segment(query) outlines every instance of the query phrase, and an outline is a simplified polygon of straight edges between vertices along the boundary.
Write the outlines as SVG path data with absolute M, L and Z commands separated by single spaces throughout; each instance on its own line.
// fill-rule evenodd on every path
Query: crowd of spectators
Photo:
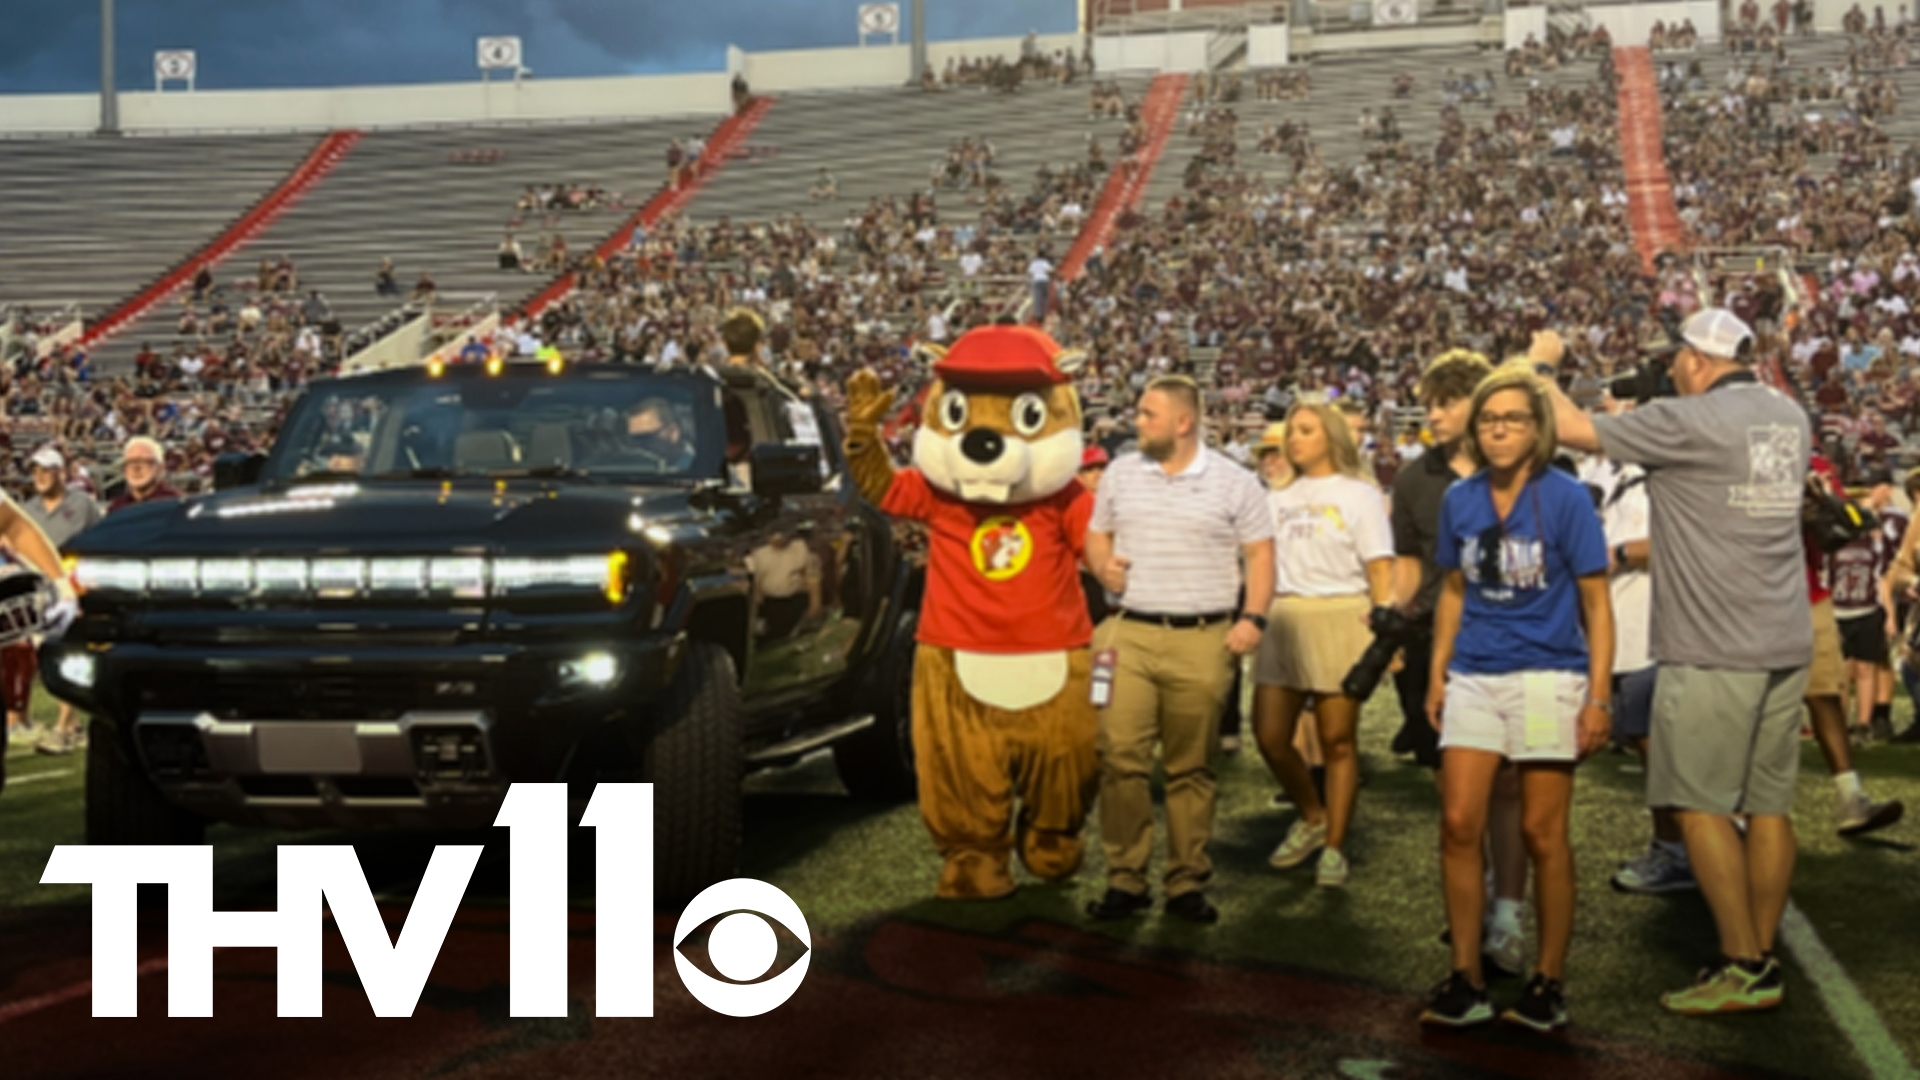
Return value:
M 767 316 L 767 360 L 829 399 L 852 368 L 871 363 L 911 381 L 908 347 L 1012 314 L 1042 310 L 1055 337 L 1091 351 L 1082 388 L 1102 431 L 1118 430 L 1133 391 L 1160 372 L 1203 374 L 1216 441 L 1243 453 L 1256 430 L 1305 394 L 1335 397 L 1374 434 L 1381 473 L 1416 448 L 1409 388 L 1423 360 L 1458 345 L 1496 356 L 1520 350 L 1536 329 L 1557 327 L 1571 344 L 1575 385 L 1589 397 L 1700 304 L 1705 289 L 1759 327 L 1763 349 L 1821 410 L 1829 451 L 1850 475 L 1885 462 L 1920 424 L 1920 234 L 1909 177 L 1920 174 L 1920 154 L 1896 148 L 1881 126 L 1898 106 L 1896 85 L 1858 48 L 1831 69 L 1762 58 L 1709 83 L 1699 61 L 1672 61 L 1662 70 L 1668 159 L 1684 230 L 1695 244 L 1785 250 L 1805 271 L 1703 276 L 1694 264 L 1668 256 L 1647 273 L 1632 246 L 1616 133 L 1614 75 L 1604 30 L 1532 42 L 1509 56 L 1506 81 L 1449 71 L 1416 100 L 1412 72 L 1393 82 L 1394 105 L 1363 111 L 1364 157 L 1329 165 L 1304 120 L 1243 130 L 1232 79 L 1196 83 L 1169 164 L 1183 170 L 1177 194 L 1119 218 L 1115 234 L 1071 285 L 1046 285 L 1052 304 L 1025 305 L 1036 263 L 1051 271 L 1090 213 L 1110 165 L 1097 128 L 1080 160 L 1041 166 L 1025 185 L 1001 178 L 990 137 L 960 136 L 934 166 L 927 189 L 852 207 L 838 228 L 791 219 L 696 226 L 668 217 L 608 261 L 570 251 L 556 233 L 529 259 L 509 232 L 501 247 L 502 267 L 580 272 L 583 288 L 533 321 L 509 326 L 493 344 L 506 353 L 556 345 L 579 357 L 676 366 L 717 356 L 720 314 L 742 304 Z M 176 448 L 185 476 L 206 475 L 213 451 L 261 442 L 285 393 L 339 363 L 343 332 L 318 292 L 301 293 L 296 266 L 268 259 L 248 282 L 197 281 L 182 306 L 176 341 L 143 350 L 135 373 L 101 381 L 70 351 L 26 368 L 10 362 L 6 398 L 31 435 L 77 448 L 150 433 Z M 1138 106 L 1109 84 L 1096 84 L 1090 106 L 1101 121 L 1118 116 L 1120 161 L 1143 136 Z M 1255 98 L 1309 93 L 1307 78 L 1285 72 L 1253 75 Z M 1400 139 L 1389 110 L 1439 119 L 1423 140 Z M 1592 77 L 1537 80 L 1531 72 L 1587 64 Z M 573 187 L 527 191 L 544 210 Z M 1905 42 L 1905 22 L 1881 31 L 1886 41 Z
M 1094 66 L 1090 47 L 1080 55 L 1069 49 L 1044 50 L 1038 43 L 1037 35 L 1030 33 L 1023 41 L 1018 58 L 996 55 L 977 57 L 950 56 L 936 76 L 933 65 L 927 65 L 921 76 L 921 88 L 927 92 L 973 87 L 1008 93 L 1016 92 L 1028 81 L 1066 85 L 1093 75 Z

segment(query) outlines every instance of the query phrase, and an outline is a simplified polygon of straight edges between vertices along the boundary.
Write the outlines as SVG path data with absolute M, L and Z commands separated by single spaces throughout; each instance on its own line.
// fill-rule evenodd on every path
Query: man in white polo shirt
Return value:
M 1270 598 L 1274 581 L 1273 522 L 1263 487 L 1252 472 L 1202 445 L 1199 387 L 1185 376 L 1162 376 L 1146 385 L 1135 420 L 1141 449 L 1118 458 L 1102 478 L 1087 536 L 1086 559 L 1122 608 L 1095 631 L 1095 696 L 1100 708 L 1100 826 L 1108 871 L 1108 890 L 1087 908 L 1094 919 L 1122 919 L 1151 905 L 1146 873 L 1153 843 L 1151 780 L 1156 742 L 1164 765 L 1168 835 L 1165 883 L 1167 911 L 1195 923 L 1213 923 L 1219 915 L 1201 891 L 1212 873 L 1207 848 L 1214 816 L 1215 779 L 1209 762 L 1217 720 L 1239 658 L 1257 649 L 1266 625 L 1261 602 L 1242 607 L 1242 559 L 1245 567 L 1244 597 Z M 1110 681 L 1106 700 L 1101 701 L 1103 672 Z

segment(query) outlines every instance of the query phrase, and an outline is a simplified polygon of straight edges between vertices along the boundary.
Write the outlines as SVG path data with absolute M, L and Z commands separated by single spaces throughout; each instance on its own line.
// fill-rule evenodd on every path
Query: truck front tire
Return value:
M 741 841 L 743 758 L 743 710 L 733 662 L 727 651 L 716 643 L 690 642 L 641 753 L 643 779 L 654 784 L 656 898 L 669 902 L 688 899 L 709 885 L 734 876 Z

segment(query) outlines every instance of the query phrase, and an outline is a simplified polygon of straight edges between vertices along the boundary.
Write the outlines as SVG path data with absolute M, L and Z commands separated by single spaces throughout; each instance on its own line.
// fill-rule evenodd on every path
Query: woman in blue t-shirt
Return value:
M 1499 368 L 1477 387 L 1469 413 L 1470 451 L 1480 471 L 1454 484 L 1444 496 L 1435 560 L 1446 576 L 1437 607 L 1428 716 L 1439 730 L 1442 755 L 1442 876 L 1451 933 L 1454 971 L 1435 991 L 1422 1020 L 1461 1027 L 1493 1018 L 1480 964 L 1484 892 L 1482 845 L 1492 784 L 1504 758 L 1520 771 L 1525 839 L 1534 868 L 1539 942 L 1536 970 L 1521 999 L 1502 1018 L 1547 1032 L 1567 1023 L 1561 983 L 1574 912 L 1575 878 L 1567 830 L 1574 764 L 1606 744 L 1610 730 L 1610 679 L 1614 641 L 1607 553 L 1601 522 L 1582 483 L 1549 465 L 1557 448 L 1552 407 L 1543 385 L 1523 362 Z

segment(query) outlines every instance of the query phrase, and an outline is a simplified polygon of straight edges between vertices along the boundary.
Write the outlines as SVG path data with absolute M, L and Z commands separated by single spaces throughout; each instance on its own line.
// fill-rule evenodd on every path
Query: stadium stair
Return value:
M 359 131 L 335 131 L 324 137 L 292 173 L 248 212 L 211 241 L 126 302 L 89 323 L 81 344 L 90 348 L 136 320 L 178 290 L 190 284 L 201 269 L 216 266 L 232 252 L 262 232 L 325 177 L 363 136 Z
M 595 248 L 596 257 L 603 261 L 628 247 L 636 231 L 650 228 L 663 217 L 682 212 L 705 185 L 734 157 L 745 153 L 748 139 L 774 105 L 775 99 L 763 96 L 755 98 L 743 109 L 722 122 L 707 141 L 698 167 L 689 182 L 661 190 L 611 236 Z M 548 306 L 564 297 L 576 287 L 577 275 L 569 274 L 556 280 L 524 304 L 520 310 L 527 317 L 536 317 Z
M 1134 168 L 1116 167 L 1110 171 L 1099 199 L 1059 268 L 1057 276 L 1061 281 L 1071 281 L 1077 278 L 1094 250 L 1110 241 L 1117 218 L 1125 211 L 1139 206 L 1177 120 L 1188 81 L 1187 74 L 1172 73 L 1156 76 L 1148 89 L 1141 111 L 1145 132 L 1144 142 L 1136 153 Z
M 1661 105 L 1649 51 L 1644 47 L 1622 47 L 1614 50 L 1618 89 L 1621 158 L 1627 186 L 1629 218 L 1635 247 L 1647 269 L 1652 270 L 1656 255 L 1666 251 L 1681 252 L 1687 240 L 1679 219 L 1663 147 Z

